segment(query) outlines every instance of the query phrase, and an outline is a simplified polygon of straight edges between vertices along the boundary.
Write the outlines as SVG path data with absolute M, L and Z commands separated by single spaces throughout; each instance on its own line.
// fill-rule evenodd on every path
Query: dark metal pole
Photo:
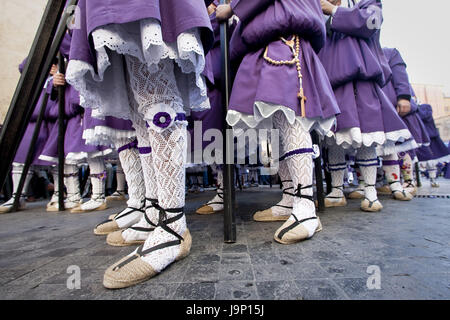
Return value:
M 31 166 L 34 156 L 36 143 L 39 136 L 48 101 L 49 97 L 49 93 L 45 92 L 35 127 L 28 151 L 23 169 L 17 190 L 12 209 L 12 212 L 18 211 L 20 200 L 25 183 L 26 177 Z M 46 90 L 46 85 L 43 89 Z
M 229 105 L 229 98 L 231 91 L 231 77 L 229 51 L 229 34 L 228 21 L 224 21 L 220 25 L 221 57 L 222 66 L 221 81 L 222 103 L 224 107 L 224 130 L 223 134 L 224 140 L 224 166 L 223 164 L 224 172 L 223 174 L 224 178 L 224 241 L 227 243 L 232 243 L 236 242 L 235 206 L 234 164 L 229 164 L 227 160 L 230 153 L 234 153 L 234 141 L 233 137 L 228 137 L 227 132 L 230 128 L 226 121 L 226 116 Z M 230 1 L 225 0 L 221 0 L 219 4 L 226 4 Z
M 58 197 L 59 211 L 65 211 L 64 202 L 64 166 L 65 158 L 64 149 L 65 127 L 65 86 L 59 86 L 58 89 L 58 101 L 59 105 L 58 112 L 58 183 L 58 188 L 59 192 Z M 66 66 L 65 59 L 60 52 L 58 55 L 58 73 L 65 74 Z
M 318 210 L 321 212 L 325 211 L 324 194 L 322 169 L 321 156 L 320 156 L 315 159 L 314 160 L 315 173 L 316 181 L 316 187 L 318 206 Z M 318 135 L 316 131 L 312 131 L 311 134 L 313 144 L 315 144 L 319 146 L 319 150 L 321 150 L 320 145 L 320 140 Z
M 421 175 L 419 167 L 419 163 L 417 162 L 416 161 L 415 167 L 416 179 L 417 183 L 417 187 L 422 187 L 421 179 Z
M 49 0 L 39 27 L 29 54 L 28 59 L 13 97 L 0 134 L 0 186 L 4 183 L 15 155 L 22 139 L 32 114 L 31 106 L 36 105 L 40 94 L 40 90 L 43 86 L 51 67 L 53 58 L 55 57 L 65 32 L 66 21 L 70 14 L 64 14 L 62 20 L 61 17 L 66 1 L 64 0 Z M 69 5 L 75 4 L 77 0 L 71 0 Z

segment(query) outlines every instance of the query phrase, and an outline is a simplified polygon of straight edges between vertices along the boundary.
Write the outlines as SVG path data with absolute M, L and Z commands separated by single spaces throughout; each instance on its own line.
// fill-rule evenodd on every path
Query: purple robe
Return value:
M 34 107 L 34 110 L 21 142 L 14 158 L 14 162 L 19 163 L 25 163 L 28 152 L 37 122 L 45 93 L 51 95 L 52 89 L 52 82 L 50 81 L 47 86 L 47 88 L 42 90 L 41 94 L 37 103 Z M 38 158 L 42 152 L 49 136 L 50 123 L 48 123 L 49 119 L 48 113 L 56 103 L 49 96 L 44 117 L 35 146 L 32 161 L 32 165 L 49 165 L 51 164 Z M 25 59 L 19 66 L 19 71 L 22 73 L 28 59 Z
M 302 11 L 298 10 L 291 16 L 296 18 L 288 20 L 280 27 L 279 22 L 290 13 L 285 10 L 278 11 L 277 8 L 289 0 L 275 1 L 271 0 L 253 1 L 240 0 L 232 3 L 233 11 L 241 19 L 232 38 L 230 51 L 234 59 L 244 56 L 236 75 L 230 99 L 230 109 L 245 114 L 253 114 L 255 102 L 259 101 L 289 108 L 294 111 L 297 117 L 327 119 L 335 116 L 339 111 L 327 74 L 316 54 L 313 46 L 321 42 L 325 35 L 325 28 L 321 12 L 319 1 L 312 0 L 304 1 L 297 0 L 293 1 L 296 5 L 309 8 Z M 298 96 L 299 88 L 299 80 L 296 65 L 286 65 L 276 66 L 268 63 L 264 58 L 264 50 L 268 47 L 268 56 L 275 60 L 293 60 L 291 49 L 281 41 L 279 37 L 289 37 L 294 34 L 293 29 L 300 38 L 300 62 L 302 70 L 304 94 L 306 98 L 304 114 L 302 112 L 300 100 Z M 247 43 L 254 39 L 254 43 Z
M 431 162 L 435 163 L 442 162 L 450 160 L 450 151 L 441 138 L 438 130 L 435 124 L 433 117 L 432 109 L 431 105 L 425 104 L 419 105 L 419 113 L 422 120 L 424 124 L 430 138 L 430 143 L 429 147 L 422 147 L 417 150 L 417 156 L 420 162 Z
M 334 15 L 327 23 L 329 28 L 326 44 L 320 52 L 319 55 L 330 79 L 341 113 L 337 117 L 336 132 L 346 129 L 355 128 L 360 128 L 362 134 L 368 134 L 378 132 L 390 133 L 405 132 L 405 137 L 397 137 L 402 140 L 410 138 L 405 124 L 401 119 L 391 102 L 381 89 L 391 77 L 391 70 L 379 43 L 380 32 L 378 28 L 369 27 L 368 23 L 375 12 L 380 13 L 377 17 L 381 21 L 381 2 L 376 0 L 362 0 L 351 8 L 339 7 Z M 374 5 L 379 10 L 373 10 Z M 393 133 L 391 137 L 396 137 Z
M 107 147 L 88 146 L 82 137 L 83 133 L 83 108 L 79 105 L 80 101 L 79 93 L 71 86 L 67 84 L 65 91 L 65 105 L 64 109 L 66 125 L 64 147 L 64 153 L 66 158 L 69 153 L 72 154 L 77 153 L 85 155 L 97 155 L 102 153 Z M 49 137 L 44 146 L 39 159 L 56 163 L 58 158 L 58 135 L 59 125 L 57 119 L 58 119 L 59 109 L 58 101 L 56 99 L 54 107 L 49 109 L 49 115 L 56 119 L 49 132 Z M 71 44 L 71 33 L 67 32 L 63 39 L 60 49 L 61 54 L 67 59 L 69 56 Z
M 95 49 L 91 48 L 89 38 L 91 34 L 96 28 L 110 24 L 122 24 L 148 18 L 154 18 L 160 21 L 162 27 L 163 39 L 166 42 L 172 42 L 176 41 L 178 35 L 192 28 L 201 28 L 202 41 L 205 50 L 209 49 L 213 40 L 210 23 L 202 9 L 206 11 L 205 2 L 201 0 L 185 0 L 181 1 L 173 0 L 130 0 L 126 1 L 120 0 L 110 0 L 106 2 L 102 0 L 81 0 L 78 4 L 81 14 L 80 20 L 81 28 L 74 30 L 74 44 L 71 49 L 71 59 L 84 61 L 95 67 L 96 63 Z
M 398 50 L 393 48 L 383 48 L 386 58 L 388 59 L 389 65 L 392 71 L 392 76 L 390 81 L 383 87 L 383 91 L 395 107 L 399 99 L 405 99 L 411 101 L 411 112 L 408 114 L 402 117 L 402 119 L 408 128 L 417 144 L 420 146 L 429 144 L 430 139 L 423 123 L 418 113 L 418 107 L 414 99 L 410 99 L 414 95 L 413 90 L 410 84 L 408 75 L 406 69 L 406 64 L 402 58 Z

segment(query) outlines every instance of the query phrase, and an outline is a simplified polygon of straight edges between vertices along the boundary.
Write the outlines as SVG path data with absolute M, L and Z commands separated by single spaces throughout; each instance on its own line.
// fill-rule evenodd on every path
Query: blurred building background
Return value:
M 18 69 L 19 65 L 28 54 L 47 2 L 46 0 L 0 0 L 0 44 L 0 60 L 1 64 L 0 73 L 0 123 L 3 123 L 6 114 L 20 76 Z
M 413 84 L 414 92 L 415 90 L 416 95 L 421 103 L 425 103 L 431 105 L 433 109 L 433 116 L 435 120 L 436 125 L 438 128 L 442 139 L 446 142 L 450 141 L 450 97 L 446 97 L 444 93 L 444 87 L 439 85 L 419 84 Z

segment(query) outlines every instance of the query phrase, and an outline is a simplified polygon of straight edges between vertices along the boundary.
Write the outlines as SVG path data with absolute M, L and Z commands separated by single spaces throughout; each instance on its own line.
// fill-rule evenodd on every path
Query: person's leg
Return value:
M 157 197 L 158 202 L 154 204 L 158 217 L 158 222 L 156 227 L 148 236 L 144 244 L 123 259 L 106 270 L 103 283 L 106 288 L 120 288 L 130 286 L 148 279 L 161 272 L 172 263 L 186 257 L 190 251 L 192 240 L 186 224 L 186 218 L 184 214 L 187 140 L 187 124 L 183 122 L 173 122 L 167 127 L 161 128 L 149 123 L 148 136 L 151 144 L 152 164 L 157 184 Z M 146 111 L 152 110 L 151 102 L 157 97 L 167 99 L 161 99 L 160 108 L 176 109 L 175 104 L 181 101 L 173 68 L 173 61 L 164 61 L 159 64 L 160 69 L 157 73 L 149 75 L 147 70 L 137 59 L 126 56 L 130 87 L 139 106 L 143 108 L 139 113 L 143 116 Z M 139 90 L 139 88 L 146 88 L 146 90 Z M 174 111 L 180 113 L 179 109 Z
M 400 175 L 400 163 L 399 159 L 398 154 L 391 154 L 383 157 L 383 171 L 390 189 L 394 197 L 394 199 L 404 201 L 410 201 L 413 197 L 411 194 L 404 190 L 401 182 Z
M 294 189 L 293 181 L 292 181 L 289 170 L 288 165 L 286 160 L 284 160 L 279 162 L 279 174 L 282 186 L 282 198 L 280 202 L 268 209 L 261 211 L 257 211 L 253 216 L 253 220 L 260 222 L 283 221 L 287 220 L 292 213 L 293 207 L 294 198 L 291 194 L 293 193 Z
M 355 163 L 359 165 L 363 179 L 364 179 L 365 183 L 364 191 L 365 197 L 361 204 L 361 208 L 363 211 L 374 212 L 381 211 L 383 207 L 379 200 L 378 200 L 376 188 L 375 187 L 376 183 L 378 162 L 379 162 L 376 152 L 376 147 L 367 147 L 363 146 L 357 150 L 356 158 Z
M 437 169 L 436 165 L 427 164 L 427 168 L 429 176 L 430 182 L 431 187 L 434 188 L 439 188 L 439 184 L 436 182 L 437 174 Z
M 215 213 L 222 212 L 224 208 L 223 197 L 223 172 L 222 167 L 214 164 L 210 167 L 212 167 L 213 172 L 217 173 L 217 192 L 214 198 L 198 209 L 197 208 L 196 213 L 202 215 L 206 215 Z
M 12 170 L 13 192 L 12 198 L 0 206 L 0 213 L 6 213 L 11 211 L 13 204 L 15 200 L 17 191 L 24 167 L 25 164 L 13 163 Z M 25 178 L 25 182 L 23 190 L 20 196 L 19 209 L 24 209 L 26 205 L 25 199 L 28 192 L 28 188 L 33 174 L 33 170 L 29 170 Z
M 348 195 L 348 198 L 351 199 L 364 199 L 364 185 L 365 187 L 363 176 L 362 178 L 361 172 L 359 166 L 356 166 L 355 170 L 357 179 L 358 181 L 358 187 Z
M 401 174 L 403 178 L 404 183 L 403 184 L 403 188 L 408 192 L 414 196 L 416 195 L 417 191 L 416 184 L 415 186 L 414 179 L 414 172 L 413 174 L 414 163 L 412 159 L 410 154 L 406 152 L 403 152 L 399 154 L 399 158 L 401 162 Z
M 106 221 L 96 226 L 94 233 L 98 235 L 105 235 L 131 226 L 139 222 L 143 217 L 145 210 L 145 190 L 144 173 L 139 152 L 137 148 L 137 141 L 134 139 L 121 139 L 115 142 L 115 145 L 118 149 L 119 155 L 120 171 L 123 167 L 123 174 L 128 184 L 128 191 L 129 197 L 126 208 Z M 125 183 L 123 183 L 123 191 L 124 189 Z
M 65 183 L 67 190 L 67 198 L 65 202 L 65 209 L 72 209 L 77 208 L 81 205 L 82 201 L 80 192 L 79 173 L 79 168 L 75 165 L 67 165 L 67 163 L 64 167 Z
M 273 116 L 275 128 L 279 130 L 281 143 L 284 154 L 280 160 L 285 160 L 292 180 L 294 191 L 290 194 L 294 197 L 292 214 L 289 218 L 275 233 L 274 237 L 275 241 L 284 244 L 290 244 L 310 238 L 317 232 L 322 229 L 320 222 L 316 215 L 316 210 L 313 195 L 313 162 L 312 155 L 314 154 L 311 137 L 309 132 L 303 130 L 302 126 L 296 121 L 291 125 L 283 114 L 279 112 Z
M 141 165 L 141 169 L 144 186 L 143 190 L 145 202 L 144 213 L 138 221 L 122 231 L 118 231 L 108 234 L 107 239 L 107 244 L 114 246 L 127 246 L 144 243 L 144 242 L 155 228 L 158 222 L 159 216 L 156 208 L 158 201 L 158 197 L 157 190 L 158 188 L 154 171 L 153 160 L 150 140 L 146 129 L 145 121 L 136 115 L 136 117 L 133 121 L 133 125 L 136 130 L 138 141 L 137 155 Z M 132 186 L 128 189 L 133 190 Z
M 122 201 L 126 200 L 125 193 L 126 181 L 126 175 L 124 172 L 121 161 L 117 161 L 116 170 L 116 177 L 117 185 L 116 189 L 110 196 L 106 197 L 107 202 L 108 201 Z M 122 143 L 127 144 L 130 139 L 120 139 L 124 141 L 125 142 Z M 118 146 L 123 144 L 120 142 L 117 143 L 119 144 L 115 144 L 117 148 L 119 148 Z M 119 157 L 120 159 L 120 155 L 119 153 Z
M 332 185 L 332 189 L 330 193 L 325 197 L 325 207 L 339 207 L 346 206 L 347 202 L 344 193 L 344 177 L 347 166 L 345 155 L 345 150 L 339 146 L 335 145 L 329 146 L 328 159 L 328 166 L 331 176 Z
M 103 157 L 98 157 L 94 158 L 88 158 L 88 164 L 90 168 L 90 177 L 92 188 L 92 195 L 90 200 L 84 203 L 80 206 L 71 210 L 72 213 L 77 213 L 95 211 L 99 211 L 104 210 L 108 208 L 105 197 L 105 179 L 106 175 L 104 161 Z

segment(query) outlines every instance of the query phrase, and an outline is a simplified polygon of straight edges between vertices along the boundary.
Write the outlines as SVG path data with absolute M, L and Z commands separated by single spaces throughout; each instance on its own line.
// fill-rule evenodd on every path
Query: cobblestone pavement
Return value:
M 328 210 L 320 215 L 324 229 L 310 240 L 290 246 L 279 245 L 273 241 L 273 234 L 281 223 L 256 223 L 251 220 L 253 211 L 267 208 L 278 201 L 281 192 L 276 188 L 253 188 L 238 193 L 237 228 L 238 241 L 234 244 L 223 244 L 223 215 L 199 216 L 193 213 L 198 206 L 211 198 L 212 192 L 188 196 L 186 208 L 188 223 L 193 239 L 191 254 L 185 259 L 172 265 L 160 275 L 142 284 L 126 289 L 110 291 L 102 286 L 103 273 L 107 267 L 133 250 L 129 247 L 123 248 L 110 247 L 105 242 L 105 237 L 95 236 L 92 231 L 95 225 L 123 207 L 125 203 L 111 203 L 111 208 L 105 211 L 85 214 L 47 213 L 43 202 L 30 204 L 27 210 L 16 213 L 0 215 L 0 299 L 255 299 L 450 299 L 450 198 L 417 198 L 408 203 L 395 201 L 388 197 L 380 197 L 385 209 L 380 213 L 364 213 L 359 210 L 359 200 L 350 200 L 347 208 Z M 81 289 L 67 289 L 68 267 L 76 265 L 81 269 Z M 425 186 L 419 194 L 450 195 L 450 181 L 440 180 L 441 188 L 435 191 Z M 374 284 L 379 271 L 380 289 L 369 289 L 367 284 Z

